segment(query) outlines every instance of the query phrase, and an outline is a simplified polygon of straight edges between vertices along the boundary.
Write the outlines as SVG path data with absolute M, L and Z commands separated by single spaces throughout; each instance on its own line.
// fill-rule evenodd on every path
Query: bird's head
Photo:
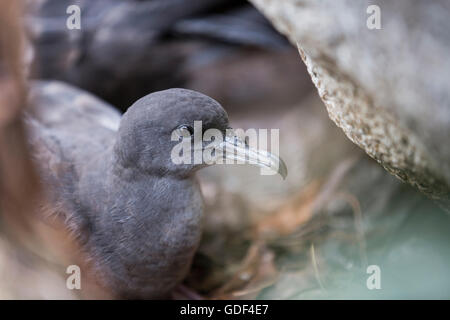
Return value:
M 123 167 L 136 168 L 155 175 L 170 175 L 185 177 L 194 173 L 197 169 L 222 161 L 227 163 L 235 161 L 240 161 L 276 171 L 285 178 L 287 171 L 285 164 L 281 159 L 267 152 L 252 148 L 244 141 L 234 134 L 229 126 L 228 115 L 220 104 L 210 97 L 191 90 L 183 89 L 171 89 L 150 94 L 136 101 L 122 117 L 115 146 L 115 153 Z

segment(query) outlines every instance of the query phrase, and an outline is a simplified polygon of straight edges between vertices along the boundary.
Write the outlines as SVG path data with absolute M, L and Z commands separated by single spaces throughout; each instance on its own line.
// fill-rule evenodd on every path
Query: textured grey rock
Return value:
M 450 35 L 447 31 L 450 27 L 450 7 L 447 1 L 367 1 L 251 0 L 294 45 L 298 45 L 302 57 L 332 120 L 344 131 L 348 138 L 362 148 L 387 170 L 404 181 L 408 182 L 446 207 L 450 209 L 450 145 L 448 141 L 450 134 L 450 97 L 448 89 Z M 368 5 L 380 5 L 382 30 L 369 30 L 366 25 Z

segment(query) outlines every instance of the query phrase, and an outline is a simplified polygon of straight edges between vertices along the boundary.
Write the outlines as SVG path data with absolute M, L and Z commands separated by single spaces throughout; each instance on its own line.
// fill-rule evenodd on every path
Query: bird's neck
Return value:
M 114 152 L 112 148 L 103 151 L 104 153 L 93 159 L 80 184 L 84 192 L 82 196 L 83 206 L 88 211 L 89 217 L 92 222 L 93 230 L 102 234 L 120 234 L 131 237 L 143 231 L 146 235 L 150 229 L 153 238 L 166 237 L 166 232 L 173 231 L 173 241 L 182 240 L 191 232 L 195 235 L 199 232 L 203 203 L 199 186 L 194 176 L 183 177 L 168 175 L 157 175 L 132 167 L 124 167 L 115 157 Z

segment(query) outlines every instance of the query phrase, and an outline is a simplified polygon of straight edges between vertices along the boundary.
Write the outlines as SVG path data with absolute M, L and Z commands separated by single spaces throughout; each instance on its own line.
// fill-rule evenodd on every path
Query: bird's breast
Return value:
M 114 186 L 110 191 L 108 204 L 97 217 L 95 232 L 91 242 L 99 269 L 104 274 L 107 282 L 117 291 L 121 292 L 125 295 L 133 296 L 137 293 L 146 297 L 163 295 L 167 293 L 183 279 L 188 271 L 194 254 L 199 244 L 201 233 L 201 221 L 203 206 L 201 194 L 196 182 L 192 180 L 182 180 L 166 178 L 142 178 L 135 181 L 115 181 Z

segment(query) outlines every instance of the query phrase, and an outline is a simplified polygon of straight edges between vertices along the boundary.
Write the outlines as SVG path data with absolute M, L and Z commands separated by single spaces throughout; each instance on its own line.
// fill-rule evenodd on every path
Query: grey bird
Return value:
M 179 143 L 172 138 L 174 132 L 181 132 L 184 138 L 192 134 L 193 121 L 203 121 L 203 130 L 214 128 L 223 132 L 225 138 L 215 144 L 216 151 L 238 146 L 234 154 L 226 153 L 226 157 L 234 159 L 247 155 L 253 164 L 275 170 L 284 177 L 287 173 L 286 166 L 279 158 L 268 153 L 250 149 L 245 142 L 224 133 L 229 128 L 228 116 L 220 104 L 208 96 L 187 89 L 171 89 L 150 94 L 136 101 L 123 116 L 110 106 L 86 92 L 59 82 L 35 82 L 32 87 L 26 121 L 30 134 L 30 144 L 51 202 L 76 236 L 93 263 L 98 279 L 119 298 L 165 298 L 182 281 L 188 272 L 201 236 L 202 198 L 194 173 L 206 164 L 175 164 L 171 156 L 174 146 Z M 202 142 L 201 149 L 211 147 Z

